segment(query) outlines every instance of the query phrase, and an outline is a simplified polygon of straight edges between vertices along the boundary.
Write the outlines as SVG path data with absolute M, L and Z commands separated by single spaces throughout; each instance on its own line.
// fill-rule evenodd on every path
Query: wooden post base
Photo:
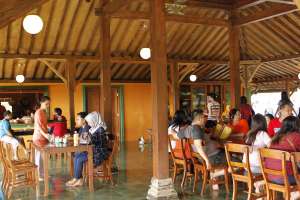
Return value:
M 174 188 L 174 186 L 171 178 L 165 179 L 158 179 L 153 177 L 151 181 L 150 189 L 148 190 L 147 199 L 150 200 L 161 200 L 165 199 L 170 200 L 177 200 L 179 199 L 176 191 Z

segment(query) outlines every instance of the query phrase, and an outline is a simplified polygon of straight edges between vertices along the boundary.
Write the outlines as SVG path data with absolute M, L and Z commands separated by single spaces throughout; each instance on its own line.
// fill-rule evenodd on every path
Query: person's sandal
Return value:
M 70 180 L 66 183 L 67 188 L 68 187 L 69 187 L 73 185 L 76 181 L 76 179 L 74 178 Z
M 78 179 L 77 182 L 76 180 L 72 186 L 73 187 L 79 187 L 83 186 L 83 179 Z

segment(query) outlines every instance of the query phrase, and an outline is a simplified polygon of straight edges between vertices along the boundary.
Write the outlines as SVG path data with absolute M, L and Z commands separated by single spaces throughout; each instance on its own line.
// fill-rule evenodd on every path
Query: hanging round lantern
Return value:
M 149 48 L 143 48 L 140 50 L 140 54 L 141 58 L 142 58 L 146 60 L 150 58 L 151 58 L 151 49 Z
M 16 81 L 19 83 L 23 83 L 25 80 L 25 79 L 24 75 L 17 75 L 16 77 Z
M 23 23 L 23 28 L 26 29 L 24 30 L 30 34 L 38 34 L 43 28 L 43 22 L 40 16 L 36 15 L 28 15 L 24 18 Z
M 191 76 L 190 74 L 190 78 L 189 76 L 191 82 L 195 82 L 197 80 L 197 76 L 193 74 Z

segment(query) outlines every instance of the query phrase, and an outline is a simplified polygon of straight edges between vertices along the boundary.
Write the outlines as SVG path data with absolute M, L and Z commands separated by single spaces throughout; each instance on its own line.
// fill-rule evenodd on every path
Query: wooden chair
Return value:
M 187 159 L 185 149 L 185 143 L 186 141 L 182 139 L 177 140 L 171 135 L 169 135 L 169 139 L 168 139 L 170 151 L 173 163 L 173 175 L 172 179 L 173 183 L 175 183 L 177 175 L 179 174 L 180 170 L 183 170 L 183 177 L 181 183 L 181 188 L 183 191 L 185 183 L 187 177 L 192 175 L 189 171 L 191 160 L 189 159 Z M 171 141 L 177 141 L 177 147 L 179 142 L 179 148 L 175 149 L 172 148 Z
M 94 177 L 97 178 L 107 181 L 110 181 L 113 186 L 114 184 L 112 170 L 114 159 L 115 158 L 117 153 L 118 153 L 119 147 L 119 139 L 118 137 L 114 137 L 114 139 L 108 142 L 111 144 L 111 153 L 108 158 L 108 159 L 104 161 L 101 165 L 94 169 Z M 87 163 L 84 164 L 83 174 L 83 178 L 85 182 L 88 182 L 88 175 L 87 177 L 88 172 Z
M 195 192 L 197 182 L 198 182 L 199 173 L 203 174 L 202 175 L 202 181 L 201 196 L 203 196 L 206 188 L 207 184 L 211 185 L 211 186 L 215 184 L 224 184 L 226 189 L 226 192 L 228 195 L 229 191 L 229 180 L 228 169 L 227 165 L 213 165 L 212 164 L 211 169 L 207 169 L 207 166 L 205 160 L 201 157 L 199 153 L 193 151 L 192 145 L 193 141 L 192 140 L 188 140 L 188 142 L 192 151 L 192 158 L 191 158 L 194 168 L 194 179 L 193 192 Z M 220 170 L 224 170 L 224 180 L 220 180 L 210 179 L 210 175 L 211 171 L 213 173 L 217 171 L 222 171 Z
M 110 155 L 109 156 L 107 160 L 105 160 L 103 170 L 103 175 L 97 175 L 96 173 L 96 177 L 101 178 L 105 180 L 110 181 L 112 185 L 114 184 L 113 179 L 112 169 L 114 160 L 115 157 L 118 152 L 119 148 L 119 138 L 117 137 L 115 137 L 113 141 L 112 150 Z
M 293 152 L 292 154 L 291 152 L 292 164 L 294 176 L 295 177 L 298 189 L 300 192 L 300 174 L 298 165 L 300 162 L 300 152 Z
M 267 198 L 268 200 L 273 199 L 277 200 L 275 196 L 276 192 L 280 192 L 284 194 L 286 200 L 289 200 L 291 196 L 291 192 L 297 191 L 297 185 L 290 185 L 289 181 L 288 180 L 287 172 L 286 170 L 287 162 L 290 162 L 291 158 L 291 157 L 290 153 L 283 151 L 263 148 L 259 150 L 260 154 L 260 159 L 263 175 L 266 185 L 267 194 Z M 282 170 L 278 170 L 269 168 L 266 167 L 265 160 L 268 159 L 276 159 L 281 161 L 281 164 Z M 274 175 L 283 177 L 284 183 L 283 185 L 274 183 L 270 180 L 269 179 L 269 175 Z
M 6 172 L 4 180 L 4 185 L 3 186 L 5 194 L 10 198 L 12 194 L 12 190 L 15 188 L 25 186 L 32 186 L 37 192 L 39 191 L 38 184 L 37 166 L 27 160 L 15 161 L 11 158 L 13 158 L 13 153 L 12 146 L 9 144 L 0 143 L 0 150 L 1 155 L 5 155 L 6 156 L 1 156 L 1 160 L 3 164 L 4 168 Z
M 238 191 L 238 182 L 246 183 L 248 186 L 248 192 L 247 190 L 248 196 L 247 200 L 257 199 L 266 196 L 265 194 L 261 194 L 255 193 L 254 188 L 254 183 L 258 181 L 262 181 L 264 179 L 263 178 L 262 174 L 253 174 L 251 171 L 249 160 L 249 146 L 245 145 L 230 143 L 226 143 L 225 148 L 226 156 L 228 165 L 231 172 L 233 183 L 233 195 L 232 199 L 235 200 L 237 199 Z M 231 158 L 233 158 L 232 154 L 244 156 L 246 157 L 246 163 L 235 161 Z

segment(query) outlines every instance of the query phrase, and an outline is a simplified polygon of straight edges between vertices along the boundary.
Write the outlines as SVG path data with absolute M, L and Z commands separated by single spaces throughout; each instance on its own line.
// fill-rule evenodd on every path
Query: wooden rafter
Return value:
M 110 1 L 106 0 L 106 2 L 102 9 L 104 13 L 109 14 L 114 13 L 129 5 L 129 4 L 134 2 L 138 0 L 117 0 Z M 139 0 L 140 1 L 142 0 Z
M 256 66 L 254 70 L 250 76 L 248 80 L 248 84 L 250 81 L 251 83 L 253 79 L 258 71 L 262 65 L 263 64 L 260 64 Z
M 297 6 L 299 10 L 300 8 L 300 0 L 294 0 L 294 1 Z
M 38 60 L 43 63 L 60 78 L 63 82 L 67 84 L 67 80 L 64 75 L 59 72 L 53 65 L 53 64 L 46 60 L 40 59 Z
M 232 6 L 234 7 L 232 8 L 239 9 L 243 9 L 248 8 L 254 6 L 255 6 L 264 2 L 266 1 L 264 0 L 239 0 L 235 2 L 238 2 Z
M 218 19 L 201 17 L 194 15 L 179 15 L 170 14 L 166 15 L 166 21 L 182 23 L 195 24 L 207 25 L 218 26 L 223 26 L 225 27 L 229 25 L 228 21 L 224 19 Z M 138 12 L 125 11 L 120 12 L 112 13 L 110 16 L 113 18 L 127 19 L 136 20 L 140 19 L 141 20 L 150 20 L 150 15 L 148 14 L 150 13 L 137 11 Z M 96 10 L 96 15 L 100 15 L 102 13 L 98 11 L 100 10 Z
M 233 7 L 229 4 L 222 3 L 209 1 L 210 0 L 190 0 L 186 2 L 185 1 L 184 5 L 192 7 L 210 8 L 213 9 L 221 9 L 228 10 L 232 8 Z M 164 2 L 168 3 L 172 3 L 175 1 L 173 0 L 167 0 Z
M 187 75 L 196 69 L 196 66 L 194 65 L 190 65 L 189 67 L 188 65 L 180 75 L 179 82 L 178 80 L 179 84 L 184 80 Z
M 262 21 L 276 17 L 290 13 L 295 11 L 299 9 L 294 5 L 282 4 L 278 4 L 274 5 L 270 8 L 266 10 L 258 12 L 255 12 L 255 13 L 248 16 L 246 16 L 238 17 L 233 20 L 233 24 L 236 25 L 245 25 L 253 23 Z
M 0 25 L 0 29 L 7 25 L 18 18 L 23 16 L 30 11 L 45 3 L 50 0 L 21 0 L 23 1 L 17 0 L 0 0 Z

